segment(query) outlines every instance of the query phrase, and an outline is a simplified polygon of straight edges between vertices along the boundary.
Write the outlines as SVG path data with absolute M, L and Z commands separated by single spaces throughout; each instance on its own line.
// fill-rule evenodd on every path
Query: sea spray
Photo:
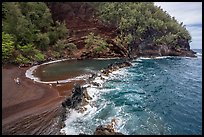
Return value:
M 79 114 L 71 114 L 70 116 L 70 113 L 79 113 L 81 112 L 73 111 L 69 112 L 67 116 L 67 121 L 66 119 L 65 124 L 66 126 L 60 131 L 63 133 L 68 134 L 66 135 L 83 133 L 85 132 L 79 129 L 82 128 L 83 130 L 83 125 L 79 125 L 81 126 L 77 128 L 76 127 L 74 128 L 73 124 L 76 124 L 79 119 L 84 120 L 86 121 L 91 119 L 97 115 L 97 113 L 98 113 L 106 107 L 108 102 L 106 100 L 105 104 L 101 105 L 96 105 L 95 101 L 96 102 L 99 98 L 100 100 L 100 95 L 111 91 L 116 90 L 119 88 L 117 87 L 113 89 L 104 89 L 103 87 L 104 83 L 116 74 L 123 74 L 118 70 L 117 70 L 110 73 L 109 76 L 105 76 L 101 73 L 100 72 L 96 74 L 96 76 L 91 83 L 96 83 L 100 86 L 96 86 L 95 84 L 86 84 L 82 86 L 85 87 L 89 95 L 92 99 L 93 100 L 90 100 L 88 105 L 84 106 L 86 109 L 83 113 Z M 104 125 L 110 122 L 113 117 L 111 118 L 109 117 L 108 119 L 104 120 L 100 120 L 98 121 L 99 123 L 94 125 L 97 126 L 98 124 L 100 125 Z M 122 120 L 118 118 L 118 124 L 116 127 L 116 129 L 120 129 L 122 126 Z M 87 129 L 86 131 L 86 135 L 88 133 Z M 74 118 L 72 117 L 75 116 Z M 97 117 L 96 120 L 97 121 Z M 70 127 L 71 126 L 73 127 Z
M 153 112 L 149 114 L 150 110 L 147 108 L 147 104 L 143 101 L 148 95 L 144 89 L 138 87 L 136 83 L 130 83 L 129 81 L 133 79 L 136 75 L 141 76 L 143 75 L 133 74 L 128 71 L 135 67 L 138 63 L 133 62 L 134 66 L 129 68 L 122 68 L 114 71 L 110 73 L 107 77 L 100 73 L 93 81 L 99 84 L 99 87 L 91 84 L 86 84 L 88 94 L 93 98 L 89 103 L 89 107 L 84 113 L 86 114 L 81 115 L 71 123 L 67 122 L 65 128 L 61 131 L 66 130 L 66 135 L 73 134 L 77 134 L 82 133 L 89 134 L 93 134 L 93 132 L 98 125 L 105 125 L 110 123 L 111 119 L 116 118 L 118 122 L 116 127 L 116 131 L 121 132 L 124 134 L 169 134 L 168 128 L 163 121 L 160 116 L 159 116 Z M 134 89 L 133 87 L 128 87 L 128 90 L 124 88 L 132 84 L 138 88 Z M 143 121 L 141 118 L 141 112 L 145 117 Z M 136 116 L 133 115 L 132 112 L 136 112 Z M 94 105 L 91 106 L 92 102 L 95 102 Z M 67 117 L 68 120 L 72 117 Z M 100 78 L 104 76 L 106 78 Z M 147 126 L 145 120 L 147 120 Z M 114 99 L 115 101 L 110 100 Z M 160 120 L 161 122 L 157 121 Z M 73 126 L 70 128 L 68 127 Z
M 87 89 L 89 93 L 94 99 L 89 102 L 89 107 L 87 110 L 88 113 L 92 108 L 91 112 L 86 114 L 77 116 L 77 119 L 65 126 L 66 134 L 80 134 L 78 133 L 92 134 L 96 127 L 96 126 L 109 123 L 112 118 L 118 118 L 119 123 L 116 130 L 125 134 L 130 135 L 174 134 L 202 134 L 202 84 L 202 55 L 197 58 L 175 57 L 169 57 L 153 59 L 135 59 L 132 63 L 133 66 L 128 68 L 122 68 L 110 74 L 104 78 L 104 82 L 100 88 L 91 84 L 84 85 Z

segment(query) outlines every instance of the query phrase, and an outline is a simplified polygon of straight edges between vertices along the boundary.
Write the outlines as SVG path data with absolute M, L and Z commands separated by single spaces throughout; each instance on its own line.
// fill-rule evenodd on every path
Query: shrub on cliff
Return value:
M 14 49 L 14 41 L 12 36 L 3 32 L 2 33 L 2 62 L 5 63 L 9 63 L 13 55 Z
M 40 62 L 45 60 L 45 56 L 39 51 L 37 52 L 36 52 L 35 56 L 34 56 L 36 61 L 39 61 Z
M 126 36 L 131 35 L 132 39 L 130 40 L 138 44 L 142 43 L 144 41 L 157 45 L 158 43 L 162 45 L 162 44 L 166 44 L 167 45 L 173 41 L 171 40 L 177 38 L 186 39 L 189 43 L 191 39 L 191 38 L 190 34 L 182 23 L 180 25 L 178 22 L 175 18 L 170 16 L 167 12 L 162 10 L 160 7 L 154 6 L 153 2 L 106 2 L 102 3 L 98 3 L 98 12 L 97 14 L 102 21 L 108 25 L 109 24 L 113 24 L 118 27 L 120 32 L 121 38 Z M 178 43 L 174 43 L 175 46 Z
M 95 36 L 94 33 L 90 33 L 86 38 L 85 41 L 86 45 L 85 43 L 85 48 L 88 49 L 92 50 L 97 53 L 101 52 L 105 50 L 109 50 L 109 45 L 104 38 L 103 38 L 99 35 Z
M 54 50 L 59 52 L 65 50 L 66 49 L 70 51 L 72 51 L 78 48 L 76 46 L 74 43 L 70 43 L 65 39 L 59 39 L 54 46 L 53 45 Z
M 68 32 L 67 27 L 66 29 L 65 23 L 61 23 L 57 21 L 55 23 L 52 19 L 52 17 L 49 9 L 45 3 L 43 2 L 3 2 L 2 5 L 2 30 L 7 34 L 12 35 L 14 44 L 13 42 L 14 47 L 17 47 L 18 44 L 20 48 L 14 48 L 14 52 L 17 53 L 21 52 L 19 53 L 22 55 L 17 56 L 17 55 L 12 58 L 7 56 L 8 57 L 4 56 L 3 62 L 8 62 L 8 59 L 13 60 L 9 62 L 13 62 L 12 61 L 19 63 L 28 62 L 22 57 L 24 57 L 31 61 L 35 61 L 35 59 L 40 60 L 44 60 L 40 52 L 35 58 L 33 54 L 32 50 L 29 51 L 30 53 L 27 52 L 28 49 L 37 49 L 41 51 L 45 52 L 56 43 L 58 39 L 62 39 L 66 37 Z M 21 48 L 26 48 L 27 45 L 28 46 L 26 51 Z M 16 57 L 17 57 L 19 61 L 14 61 Z M 7 50 L 4 50 L 4 54 L 6 55 Z M 32 48 L 29 46 L 33 44 Z M 10 54 L 10 52 L 7 53 Z

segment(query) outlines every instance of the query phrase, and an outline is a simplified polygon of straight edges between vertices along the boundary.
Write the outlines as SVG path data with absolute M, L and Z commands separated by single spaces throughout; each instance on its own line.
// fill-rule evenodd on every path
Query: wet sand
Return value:
M 60 125 L 58 123 L 61 110 L 61 103 L 65 97 L 70 95 L 73 88 L 74 82 L 84 83 L 84 81 L 73 81 L 72 83 L 68 83 L 61 85 L 55 85 L 51 86 L 44 84 L 34 82 L 30 79 L 25 77 L 25 73 L 28 68 L 19 68 L 16 66 L 9 66 L 2 68 L 2 134 L 59 134 Z M 16 84 L 14 79 L 14 78 L 20 77 L 20 85 Z

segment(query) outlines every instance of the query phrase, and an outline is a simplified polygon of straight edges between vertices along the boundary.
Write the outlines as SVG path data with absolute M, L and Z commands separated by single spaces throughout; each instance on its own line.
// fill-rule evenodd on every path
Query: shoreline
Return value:
M 100 70 L 96 73 L 94 78 L 91 81 L 89 78 L 89 83 L 86 85 L 82 85 L 82 87 L 86 88 L 88 95 L 93 99 L 89 100 L 88 104 L 79 106 L 83 108 L 82 112 L 77 109 L 74 109 L 70 110 L 67 112 L 65 113 L 70 113 L 68 118 L 66 120 L 70 122 L 64 124 L 67 126 L 65 126 L 61 129 L 61 133 L 63 134 L 70 135 L 68 134 L 78 135 L 78 131 L 76 128 L 76 133 L 74 133 L 74 127 L 72 130 L 72 126 L 70 126 L 73 119 L 76 119 L 82 117 L 88 113 L 92 113 L 93 112 L 95 108 L 94 104 L 98 97 L 94 96 L 98 94 L 98 91 L 97 93 L 93 93 L 95 92 L 94 89 L 97 88 L 102 88 L 104 87 L 100 85 L 103 85 L 109 77 L 110 75 L 114 74 L 120 69 L 125 67 L 117 68 L 116 66 L 116 70 L 114 69 L 113 68 L 111 72 L 110 69 L 106 68 L 102 69 L 102 71 Z M 172 56 L 164 56 L 160 57 L 150 58 L 141 57 L 137 58 L 137 60 L 154 59 L 174 58 L 191 58 L 193 59 L 195 57 L 190 57 Z M 79 135 L 91 135 L 93 134 L 80 133 L 79 131 Z M 105 71 L 103 70 L 108 71 L 109 76 L 104 76 L 107 74 L 103 72 Z M 105 126 L 103 125 L 96 125 L 99 126 Z M 115 65 L 116 63 L 112 64 Z
M 14 65 L 9 65 L 2 67 L 2 86 L 3 84 L 2 91 L 2 134 L 8 135 L 9 134 L 44 134 L 48 122 L 52 125 L 50 121 L 54 122 L 53 119 L 59 118 L 60 113 L 61 109 L 61 103 L 65 97 L 70 95 L 71 93 L 74 82 L 69 83 L 64 85 L 60 87 L 53 85 L 52 87 L 46 84 L 35 82 L 33 80 L 26 77 L 25 74 L 26 71 L 29 67 L 20 68 Z M 42 115 L 53 115 L 41 120 L 37 121 L 34 117 L 39 117 Z M 52 130 L 55 130 L 53 134 L 58 133 L 60 129 L 59 124 Z M 16 84 L 13 79 L 17 77 L 21 78 L 20 79 L 20 85 Z M 43 129 L 45 130 L 33 132 L 33 128 L 39 129 Z M 27 123 L 27 128 L 23 129 L 21 127 Z M 47 121 L 45 125 L 40 124 L 43 121 Z M 85 81 L 80 81 L 78 82 L 82 83 Z M 66 91 L 63 90 L 66 89 Z
M 89 113 L 90 113 L 96 109 L 95 102 L 97 100 L 98 92 L 94 91 L 94 89 L 102 88 L 104 83 L 109 79 L 114 72 L 116 72 L 121 69 L 127 67 L 132 66 L 132 63 L 128 62 L 129 61 L 125 61 L 120 63 L 115 63 L 111 64 L 107 67 L 97 71 L 97 73 L 92 75 L 93 76 L 89 77 L 88 81 L 89 82 L 84 85 L 81 85 L 81 88 L 86 92 L 83 97 L 82 97 L 82 102 L 78 102 L 78 105 L 73 108 L 72 106 L 68 106 L 71 104 L 66 104 L 68 98 L 63 102 L 63 106 L 66 111 L 64 112 L 63 112 L 65 116 L 69 113 L 70 117 L 69 116 L 66 120 L 70 121 L 67 123 L 63 119 L 64 124 L 63 128 L 59 131 L 63 134 L 69 135 L 73 131 L 69 131 L 71 127 L 68 127 L 72 124 L 68 123 L 71 122 L 78 117 L 85 115 Z M 85 133 L 79 133 L 79 135 L 82 134 L 87 134 Z M 70 109 L 66 110 L 67 106 Z M 87 102 L 84 102 L 83 100 L 87 100 Z M 76 117 L 72 117 L 75 115 L 76 115 Z M 105 126 L 107 125 L 103 125 L 101 126 Z M 102 125 L 97 125 L 100 126 Z M 110 134 L 112 134 L 111 132 Z M 90 135 L 89 133 L 88 135 Z M 114 135 L 114 132 L 113 133 Z
M 65 97 L 70 96 L 74 83 L 79 82 L 83 86 L 87 83 L 83 80 L 78 82 L 75 78 L 75 81 L 62 83 L 62 86 L 58 86 L 55 84 L 51 87 L 47 84 L 35 82 L 31 79 L 25 76 L 26 71 L 34 66 L 27 67 L 23 67 L 19 68 L 18 66 L 10 65 L 2 67 L 2 81 L 3 85 L 2 100 L 2 134 L 14 134 L 21 133 L 21 130 L 17 131 L 21 124 L 25 121 L 25 117 L 29 117 L 27 119 L 33 119 L 29 120 L 30 125 L 28 126 L 32 127 L 32 124 L 37 122 L 34 121 L 36 120 L 31 118 L 34 116 L 41 116 L 45 111 L 56 115 L 51 117 L 44 121 L 49 121 L 56 117 L 60 115 L 61 111 L 61 102 L 64 101 Z M 19 77 L 22 83 L 19 85 L 16 84 L 13 79 Z M 22 131 L 28 134 L 32 134 L 32 129 L 27 129 L 26 131 Z M 61 129 L 58 124 L 58 130 L 54 131 L 59 134 L 61 133 L 57 132 L 61 130 Z M 38 126 L 43 127 L 39 120 Z M 51 63 L 62 61 L 66 61 L 62 59 Z M 42 132 L 38 132 L 34 134 L 43 134 Z M 162 56 L 156 58 L 167 58 Z M 53 111 L 60 111 L 57 113 L 51 112 Z M 15 123 L 20 123 L 17 127 Z M 99 71 L 96 73 L 98 74 L 101 72 Z M 166 57 L 172 57 L 171 55 Z M 154 59 L 153 57 L 149 59 Z M 65 60 L 70 60 L 69 58 Z M 139 57 L 138 59 L 143 58 Z M 66 91 L 63 90 L 66 89 Z M 44 63 L 40 64 L 41 65 Z
M 20 125 L 22 126 L 25 121 L 29 120 L 29 124 L 26 126 L 30 127 L 34 126 L 33 123 L 36 123 L 35 119 L 31 119 L 35 116 L 41 116 L 45 111 L 51 112 L 55 110 L 60 112 L 55 113 L 55 117 L 60 117 L 61 113 L 61 102 L 64 101 L 65 97 L 70 96 L 75 83 L 79 83 L 81 86 L 86 84 L 85 80 L 79 80 L 75 79 L 70 82 L 61 83 L 60 82 L 61 86 L 57 86 L 57 83 L 50 86 L 48 84 L 37 82 L 30 78 L 26 77 L 26 72 L 31 69 L 33 71 L 40 65 L 26 67 L 20 67 L 16 65 L 7 65 L 2 67 L 2 71 L 3 91 L 2 96 L 3 94 L 2 103 L 3 103 L 2 108 L 2 134 L 8 135 L 9 134 L 20 134 L 24 133 L 29 134 L 33 133 L 31 129 L 21 129 Z M 56 61 L 52 61 L 40 64 L 41 65 L 44 65 L 61 61 L 69 60 L 71 59 L 61 59 Z M 17 77 L 21 78 L 20 79 L 20 85 L 16 84 L 13 79 Z M 59 134 L 60 128 L 61 130 L 60 124 L 56 127 L 59 129 L 54 132 Z M 37 127 L 44 127 L 39 122 Z M 52 117 L 46 120 L 47 122 L 53 119 Z M 37 134 L 42 134 L 44 133 L 38 132 Z
M 41 66 L 50 64 L 55 63 L 66 61 L 73 60 L 79 60 L 76 58 L 70 58 L 68 59 L 60 59 L 58 60 L 45 62 L 40 64 L 31 66 L 26 70 L 25 74 L 27 78 L 31 79 L 36 82 L 47 84 L 51 84 L 50 83 L 54 84 L 58 81 L 60 83 L 67 84 L 65 83 L 70 82 L 76 80 L 81 80 L 79 79 L 85 75 L 81 75 L 73 78 L 63 79 L 63 80 L 47 81 L 43 81 L 39 80 L 39 78 L 35 76 L 33 76 L 33 72 L 36 71 L 37 68 Z M 100 58 L 84 59 L 85 60 L 104 60 L 119 59 L 124 59 L 126 58 L 114 57 L 112 58 Z

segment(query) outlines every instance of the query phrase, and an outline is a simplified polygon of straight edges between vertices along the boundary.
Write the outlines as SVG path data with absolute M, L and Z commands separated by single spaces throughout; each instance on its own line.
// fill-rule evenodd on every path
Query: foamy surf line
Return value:
M 97 75 L 92 82 L 97 83 L 99 86 L 89 83 L 81 86 L 86 87 L 87 87 L 87 91 L 90 97 L 92 97 L 92 101 L 91 99 L 88 104 L 84 106 L 87 109 L 82 113 L 81 113 L 73 109 L 69 109 L 67 115 L 67 117 L 65 123 L 66 126 L 59 131 L 68 135 L 78 135 L 80 132 L 77 128 L 73 126 L 73 123 L 77 122 L 80 119 L 89 119 L 93 116 L 97 114 L 96 113 L 100 111 L 100 108 L 96 108 L 99 107 L 94 105 L 96 101 L 100 98 L 101 94 L 115 90 L 116 89 L 109 89 L 103 88 L 105 82 L 110 79 L 115 78 L 113 77 L 117 75 L 121 75 L 126 71 L 122 71 L 124 70 L 124 68 L 120 68 L 120 69 L 113 71 L 107 76 L 103 75 L 99 70 L 97 74 Z M 57 83 L 57 81 L 50 81 L 48 82 L 42 81 L 37 77 L 34 76 L 33 73 L 39 66 L 62 61 L 66 61 L 64 60 L 56 60 L 58 61 L 53 61 L 41 64 L 41 65 L 34 66 L 28 69 L 25 74 L 27 78 L 29 78 L 37 82 L 47 84 Z M 59 83 L 63 83 L 70 82 L 74 80 L 88 79 L 91 75 L 92 74 L 86 74 L 73 78 L 71 78 L 63 80 L 58 80 Z M 108 119 L 104 121 L 105 123 L 103 124 L 106 124 L 111 121 Z
M 79 130 L 81 128 L 73 125 L 78 125 L 74 122 L 78 122 L 79 119 L 85 120 L 86 119 L 90 119 L 99 112 L 105 107 L 107 102 L 105 102 L 104 107 L 103 105 L 101 109 L 100 106 L 101 107 L 100 105 L 95 106 L 92 104 L 95 104 L 102 94 L 106 92 L 110 92 L 116 90 L 117 88 L 118 87 L 109 89 L 104 88 L 104 84 L 107 80 L 112 79 L 117 77 L 117 75 L 122 75 L 127 72 L 125 68 L 121 68 L 119 69 L 114 71 L 110 73 L 109 72 L 109 76 L 106 76 L 100 73 L 100 71 L 98 72 L 96 77 L 94 78 L 92 82 L 96 83 L 101 86 L 95 86 L 95 85 L 90 83 L 88 84 L 83 85 L 83 87 L 86 87 L 88 93 L 92 100 L 89 100 L 89 103 L 83 107 L 87 108 L 86 109 L 83 113 L 75 111 L 77 110 L 72 109 L 68 109 L 67 117 L 65 121 L 65 127 L 60 130 L 60 132 L 65 134 L 68 135 L 78 135 L 83 132 Z M 121 125 L 124 121 L 122 122 L 121 118 L 117 118 L 119 119 L 119 125 L 117 129 L 118 131 L 121 127 Z M 106 124 L 110 122 L 111 120 L 112 119 L 108 119 L 103 122 L 102 123 L 102 124 Z M 83 128 L 83 125 L 82 126 Z
M 56 84 L 57 82 L 61 84 L 74 81 L 77 80 L 84 80 L 88 79 L 89 76 L 90 78 L 91 74 L 84 74 L 73 78 L 69 78 L 64 80 L 48 81 L 49 82 L 41 81 L 37 76 L 36 78 L 33 74 L 34 70 L 39 66 L 35 66 L 33 67 L 32 67 L 26 71 L 26 74 L 25 72 L 26 77 L 31 79 L 36 82 L 40 83 L 49 84 Z
M 174 56 L 160 56 L 156 57 L 140 57 L 135 60 L 137 61 L 138 60 L 142 60 L 155 59 L 159 59 L 172 58 Z
M 95 60 L 105 60 L 118 59 L 122 59 L 119 57 L 113 57 L 111 58 L 92 58 Z
M 76 80 L 86 80 L 90 75 L 91 74 L 87 74 L 81 75 L 76 77 L 63 80 L 49 81 L 48 82 L 42 81 L 37 77 L 34 76 L 33 73 L 39 66 L 50 64 L 54 63 L 59 62 L 70 60 L 74 60 L 76 58 L 73 58 L 69 59 L 64 59 L 52 61 L 48 62 L 38 65 L 32 67 L 27 70 L 26 71 L 25 75 L 28 79 L 29 78 L 34 81 L 40 83 L 49 84 L 53 84 L 58 82 L 61 83 L 65 83 L 70 82 Z
M 52 61 L 47 62 L 40 64 L 43 65 L 50 64 L 54 63 L 59 62 L 70 60 L 76 60 L 76 58 L 71 58 L 67 59 L 63 59 Z
M 197 52 L 196 55 L 201 56 L 202 56 L 202 54 Z

